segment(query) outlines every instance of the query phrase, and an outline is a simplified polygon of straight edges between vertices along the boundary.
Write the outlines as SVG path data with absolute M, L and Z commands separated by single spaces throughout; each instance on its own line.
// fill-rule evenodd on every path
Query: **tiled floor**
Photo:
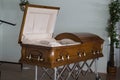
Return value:
M 0 65 L 1 75 L 1 79 L 0 80 L 35 80 L 35 76 L 34 72 L 35 74 L 34 67 L 34 66 L 25 65 L 24 64 L 24 68 L 26 68 L 26 66 L 28 67 L 29 66 L 30 69 L 24 69 L 21 71 L 21 66 L 17 64 L 18 65 L 14 64 L 12 64 L 4 63 Z M 120 78 L 118 76 L 120 73 L 120 69 L 117 71 L 119 71 L 116 77 L 114 76 L 110 76 L 108 77 L 104 74 L 100 74 L 101 80 L 120 80 Z M 89 74 L 85 76 L 81 76 L 79 80 L 96 80 L 94 75 L 93 74 Z M 42 80 L 39 78 L 40 75 L 41 77 L 41 72 L 40 74 L 41 70 L 39 67 L 38 69 L 38 80 Z M 46 77 L 44 79 L 45 80 L 51 80 Z M 68 80 L 72 80 L 74 79 L 70 79 Z

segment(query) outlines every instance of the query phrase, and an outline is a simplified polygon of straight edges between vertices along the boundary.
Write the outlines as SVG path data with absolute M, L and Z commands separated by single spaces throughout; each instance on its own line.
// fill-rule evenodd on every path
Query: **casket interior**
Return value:
M 44 6 L 38 5 L 34 5 L 28 4 L 30 5 L 26 5 L 26 9 L 24 13 L 23 20 L 21 28 L 20 36 L 19 37 L 19 41 L 20 43 L 29 44 L 29 43 L 32 44 L 36 43 L 37 41 L 44 40 L 49 40 L 54 41 L 54 38 L 53 40 L 52 35 L 53 33 L 56 20 L 57 14 L 59 10 L 59 8 L 58 7 Z

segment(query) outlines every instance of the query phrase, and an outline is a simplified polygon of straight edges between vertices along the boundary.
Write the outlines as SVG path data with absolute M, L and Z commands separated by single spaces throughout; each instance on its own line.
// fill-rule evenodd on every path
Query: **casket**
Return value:
M 26 5 L 26 9 L 24 13 L 23 19 L 20 32 L 19 39 L 18 41 L 21 46 L 21 55 L 20 62 L 28 64 L 42 66 L 40 67 L 52 68 L 64 65 L 78 62 L 82 61 L 86 61 L 86 60 L 98 58 L 103 56 L 102 51 L 102 49 L 103 39 L 98 36 L 94 34 L 88 33 L 71 33 L 67 32 L 58 34 L 56 37 L 53 37 L 55 22 L 56 24 L 56 19 L 59 9 L 59 7 L 55 7 L 39 5 L 28 4 L 30 5 Z

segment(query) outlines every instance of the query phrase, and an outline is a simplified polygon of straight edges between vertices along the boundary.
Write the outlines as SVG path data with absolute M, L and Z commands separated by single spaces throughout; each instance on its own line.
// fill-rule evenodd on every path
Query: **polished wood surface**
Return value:
M 85 61 L 91 59 L 98 58 L 103 56 L 102 51 L 102 47 L 103 41 L 100 37 L 99 39 L 98 37 L 92 34 L 89 34 L 88 37 L 85 33 L 86 37 L 85 35 L 84 42 L 83 39 L 80 37 L 85 34 L 82 34 L 79 38 L 78 33 L 77 34 L 77 35 L 73 33 L 73 35 L 72 33 L 68 34 L 65 38 L 64 34 L 63 34 L 58 37 L 57 35 L 56 38 L 57 40 L 64 39 L 68 38 L 69 39 L 77 40 L 81 42 L 82 40 L 83 42 L 83 43 L 75 45 L 64 46 L 52 47 L 48 47 L 37 45 L 21 44 L 22 49 L 21 56 L 22 54 L 20 61 L 21 63 L 25 63 L 34 65 L 38 65 L 40 66 L 52 68 L 60 66 L 67 64 L 76 63 L 76 62 Z M 90 38 L 92 37 L 92 39 L 88 39 Z M 79 36 L 81 34 L 80 32 Z M 74 39 L 72 38 L 73 36 L 74 38 Z M 97 41 L 96 38 L 96 37 L 97 37 Z
M 95 42 L 96 43 L 97 42 L 98 44 L 98 41 L 101 45 L 103 43 L 103 39 L 96 35 L 91 33 L 71 33 L 65 32 L 67 33 L 62 33 L 57 35 L 55 38 L 56 40 L 69 39 L 79 42 L 84 43 L 88 43 L 88 42 L 92 43 Z

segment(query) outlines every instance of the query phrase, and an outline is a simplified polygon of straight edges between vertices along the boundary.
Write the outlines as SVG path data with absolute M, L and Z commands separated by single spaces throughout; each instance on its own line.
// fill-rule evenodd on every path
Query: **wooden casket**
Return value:
M 94 34 L 88 33 L 62 33 L 58 35 L 55 37 L 53 37 L 54 27 L 56 19 L 59 9 L 58 7 L 45 6 L 37 5 L 32 5 L 30 4 L 26 6 L 26 11 L 25 9 L 23 20 L 19 37 L 19 41 L 18 41 L 22 48 L 21 49 L 21 55 L 20 62 L 28 64 L 42 66 L 40 67 L 52 68 L 64 65 L 78 62 L 101 57 L 103 56 L 102 51 L 102 49 L 103 39 L 102 39 L 98 36 Z

